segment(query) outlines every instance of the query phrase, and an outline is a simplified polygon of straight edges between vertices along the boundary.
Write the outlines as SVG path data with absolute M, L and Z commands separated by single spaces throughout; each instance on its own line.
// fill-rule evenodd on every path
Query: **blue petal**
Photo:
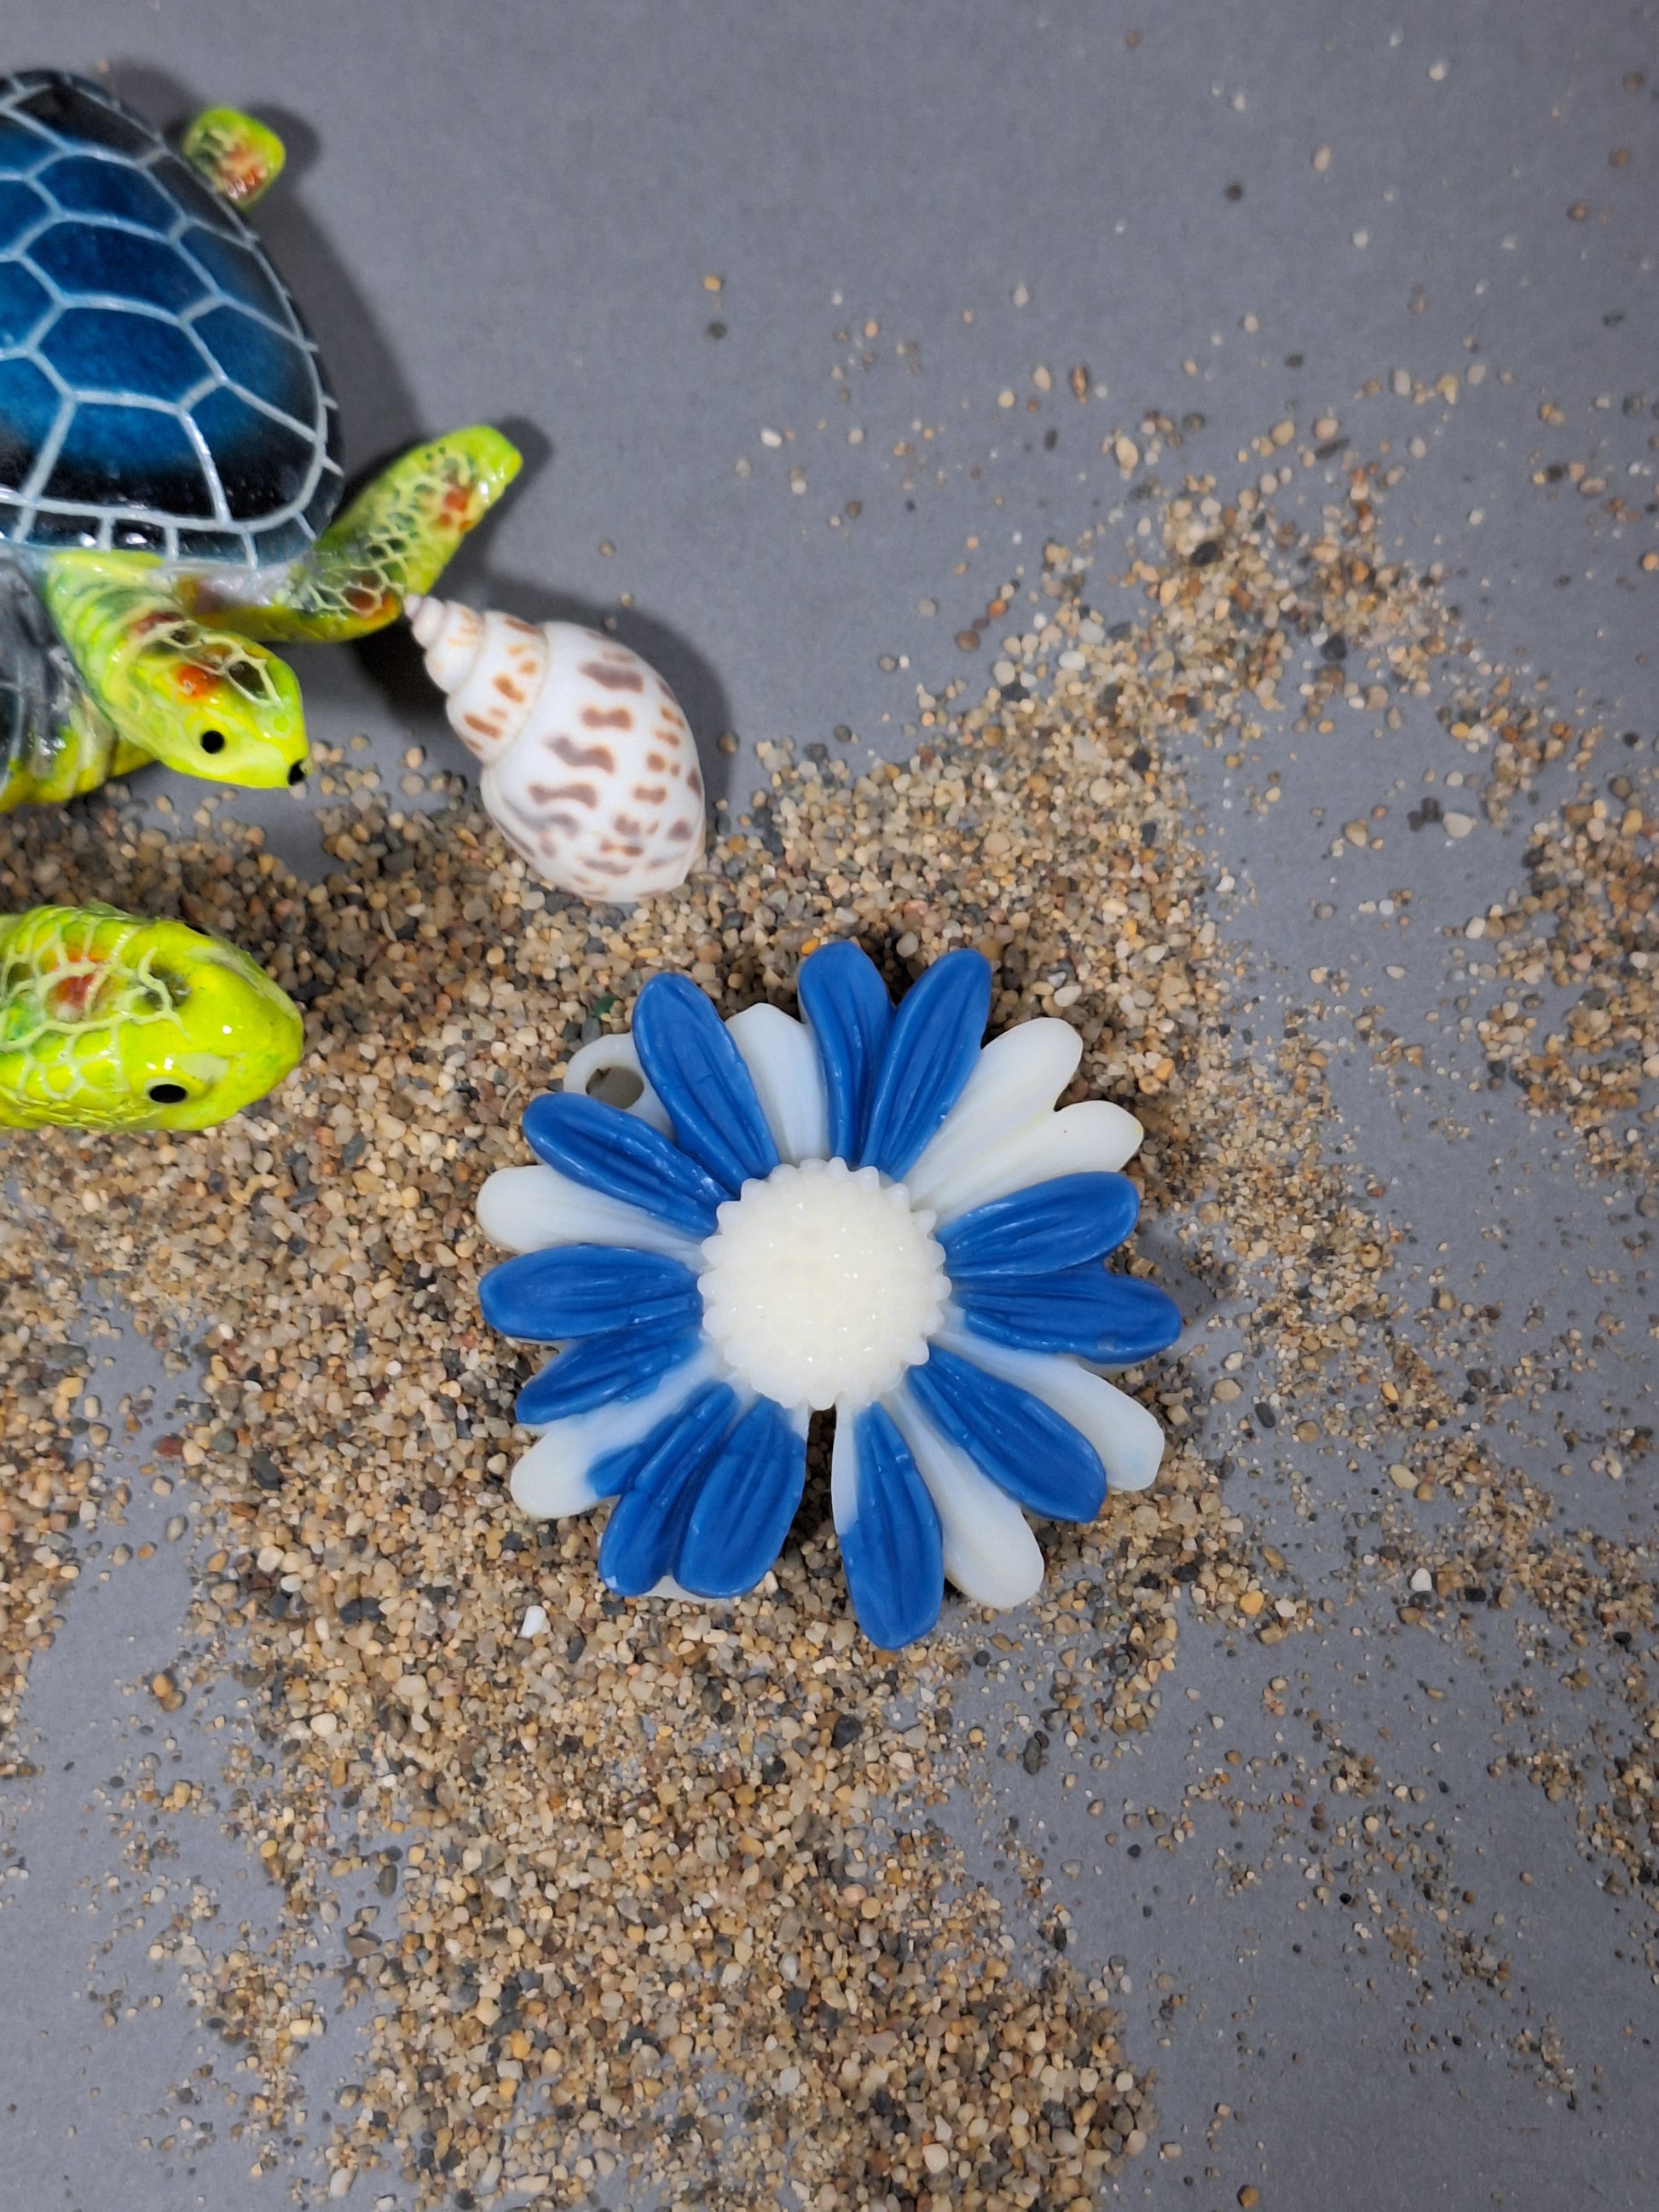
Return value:
M 705 994 L 684 975 L 659 974 L 639 993 L 631 1031 L 643 1071 L 673 1124 L 678 1145 L 734 1196 L 750 1178 L 765 1178 L 779 1164 L 779 1156 L 745 1063 Z
M 522 1126 L 526 1140 L 541 1160 L 577 1182 L 639 1207 L 699 1241 L 715 1232 L 717 1208 L 728 1194 L 691 1159 L 641 1120 L 585 1096 L 554 1092 L 532 1100 L 524 1113 Z
M 489 1326 L 504 1334 L 530 1341 L 556 1342 L 672 1321 L 685 1328 L 700 1324 L 702 1310 L 696 1279 L 681 1262 L 663 1255 L 606 1245 L 567 1245 L 517 1255 L 485 1273 L 479 1284 L 480 1306 Z
M 1092 1444 L 1039 1399 L 935 1344 L 926 1363 L 909 1370 L 908 1386 L 937 1426 L 973 1459 L 985 1474 L 1030 1510 L 1048 1518 L 1085 1522 L 1097 1517 L 1108 1487 L 1104 1468 Z
M 798 978 L 799 1001 L 817 1046 L 828 1102 L 830 1154 L 854 1163 L 860 1156 L 870 1105 L 893 1018 L 891 1002 L 875 966 L 854 940 L 841 939 L 820 948 L 802 963 Z
M 1102 1365 L 1126 1365 L 1147 1358 L 1172 1344 L 1181 1333 L 1182 1317 L 1172 1298 L 1151 1283 L 1109 1272 L 1097 1261 L 1049 1274 L 956 1288 L 969 1328 L 994 1342 L 1030 1351 L 1073 1354 Z
M 727 1437 L 694 1504 L 672 1572 L 683 1588 L 711 1598 L 732 1597 L 751 1589 L 775 1563 L 803 1493 L 805 1466 L 805 1438 L 774 1403 L 761 1398 Z
M 876 1082 L 860 1160 L 896 1178 L 906 1175 L 957 1102 L 977 1060 L 989 1010 L 993 972 L 981 953 L 963 947 L 946 955 L 927 969 L 902 1000 L 895 1018 Z
M 672 1318 L 655 1323 L 605 1333 L 574 1345 L 554 1358 L 522 1388 L 516 1401 L 515 1417 L 524 1425 L 538 1426 L 611 1403 L 626 1402 L 647 1394 L 666 1373 L 689 1358 L 701 1342 L 701 1328 Z
M 599 1565 L 602 1579 L 613 1592 L 629 1596 L 642 1595 L 672 1572 L 686 1524 L 700 1489 L 731 1425 L 738 1401 L 729 1385 L 712 1382 L 702 1388 L 639 1443 L 604 1457 L 590 1473 L 590 1484 L 599 1495 L 622 1490 L 601 1540 Z
M 937 1623 L 942 1602 L 944 1575 L 942 1539 L 938 1513 L 902 1437 L 884 1408 L 873 1405 L 852 1420 L 852 1446 L 856 1456 L 856 1498 L 852 1519 L 837 1528 L 848 1585 L 860 1624 L 872 1644 L 884 1650 L 896 1650 L 928 1633 Z M 837 1448 L 847 1449 L 838 1430 Z
M 1139 1194 L 1130 1178 L 1117 1173 L 1079 1173 L 1034 1184 L 970 1211 L 935 1232 L 945 1253 L 948 1273 L 955 1285 L 1055 1271 L 1101 1257 L 1121 1243 L 1135 1224 Z

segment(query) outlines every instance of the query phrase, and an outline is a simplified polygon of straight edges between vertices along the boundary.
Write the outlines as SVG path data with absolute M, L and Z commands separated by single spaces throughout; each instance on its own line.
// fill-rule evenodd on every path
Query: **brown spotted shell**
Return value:
M 535 624 L 427 596 L 409 600 L 407 610 L 429 674 L 447 696 L 448 718 L 460 738 L 483 764 L 480 791 L 485 808 L 510 842 L 541 879 L 592 902 L 631 901 L 679 885 L 702 849 L 705 823 L 703 789 L 692 732 L 666 684 L 643 659 L 613 638 L 569 623 Z

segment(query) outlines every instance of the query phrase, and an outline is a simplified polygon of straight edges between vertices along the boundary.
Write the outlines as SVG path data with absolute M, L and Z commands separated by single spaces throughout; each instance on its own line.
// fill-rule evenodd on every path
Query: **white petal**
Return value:
M 671 1117 L 646 1079 L 630 1032 L 600 1036 L 579 1049 L 568 1064 L 562 1081 L 565 1091 L 595 1097 L 600 1103 L 617 1104 L 621 1109 L 641 1120 L 672 1140 L 675 1134 Z M 604 1078 L 612 1071 L 637 1080 L 641 1089 L 625 1104 L 607 1094 Z M 631 1092 L 631 1082 L 623 1086 Z
M 1013 1349 L 994 1344 L 966 1329 L 942 1332 L 936 1340 L 988 1372 L 1030 1392 L 1076 1428 L 1097 1451 L 1112 1490 L 1139 1490 L 1150 1486 L 1157 1473 L 1165 1443 L 1161 1424 L 1143 1406 L 1073 1358 Z
M 653 1390 L 639 1399 L 603 1406 L 550 1424 L 514 1468 L 509 1486 L 515 1503 L 532 1518 L 544 1521 L 586 1510 L 599 1501 L 588 1475 L 603 1455 L 640 1441 L 716 1370 L 718 1361 L 708 1346 L 665 1377 Z
M 588 1188 L 543 1164 L 499 1170 L 489 1176 L 479 1191 L 477 1210 L 480 1228 L 492 1243 L 509 1251 L 524 1252 L 568 1243 L 600 1243 L 656 1253 L 679 1259 L 696 1271 L 701 1267 L 701 1244 L 627 1202 Z
M 762 1001 L 729 1018 L 726 1026 L 750 1073 L 781 1160 L 793 1164 L 826 1156 L 828 1149 L 828 1108 L 817 1049 L 805 1024 L 779 1009 Z
M 831 1479 L 832 1519 L 838 1534 L 844 1534 L 856 1522 L 859 1501 L 859 1457 L 854 1431 L 855 1419 L 863 1407 L 837 1408 L 832 1445 Z
M 979 1161 L 1002 1139 L 1048 1113 L 1076 1071 L 1082 1052 L 1081 1038 L 1070 1024 L 1051 1017 L 1030 1021 L 991 1041 L 981 1051 L 963 1091 L 906 1179 L 915 1204 L 937 1206 L 934 1191 Z
M 890 1395 L 883 1402 L 907 1443 L 940 1518 L 945 1574 L 957 1589 L 969 1601 L 1000 1610 L 1025 1603 L 1042 1584 L 1044 1556 L 1018 1504 L 984 1475 L 972 1460 L 932 1425 L 906 1387 Z
M 706 1602 L 698 1599 L 696 1594 L 681 1586 L 672 1575 L 663 1577 L 645 1594 L 648 1596 L 678 1600 L 688 1600 L 693 1602 Z
M 1077 1173 L 1119 1170 L 1139 1146 L 1144 1132 L 1137 1119 L 1113 1103 L 1088 1100 L 1034 1121 L 989 1144 L 976 1158 L 965 1158 L 948 1175 L 934 1177 L 925 1202 L 934 1208 L 942 1225 L 966 1212 L 1033 1184 Z

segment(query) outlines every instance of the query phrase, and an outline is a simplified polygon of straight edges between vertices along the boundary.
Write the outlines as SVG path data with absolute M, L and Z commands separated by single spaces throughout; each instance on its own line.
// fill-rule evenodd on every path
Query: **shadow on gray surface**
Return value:
M 349 459 L 347 500 L 410 446 L 457 425 L 426 422 L 397 356 L 340 252 L 307 205 L 301 185 L 325 153 L 313 125 L 286 107 L 257 101 L 258 112 L 284 141 L 289 158 L 282 177 L 254 213 L 253 226 L 318 345 L 339 410 L 343 448 Z M 496 509 L 463 544 L 443 579 L 444 593 L 536 622 L 567 622 L 609 629 L 662 673 L 691 723 L 710 804 L 725 796 L 731 768 L 716 743 L 732 719 L 726 687 L 705 657 L 672 627 L 639 608 L 616 610 L 575 592 L 489 572 L 489 553 L 502 509 Z M 441 699 L 424 676 L 419 651 L 402 623 L 354 643 L 343 661 L 337 648 L 299 648 L 291 653 L 307 702 L 325 709 L 360 715 L 364 678 L 400 728 L 431 744 L 448 731 Z M 239 98 L 235 89 L 203 95 L 176 76 L 140 60 L 112 63 L 110 79 L 122 100 L 172 135 L 211 100 Z M 498 424 L 524 455 L 525 466 L 507 497 L 521 503 L 545 477 L 555 451 L 539 423 L 510 416 Z
M 289 158 L 283 173 L 249 219 L 321 351 L 338 408 L 348 464 L 355 462 L 350 440 L 373 423 L 377 444 L 400 450 L 419 436 L 419 410 L 398 360 L 341 253 L 307 204 L 301 182 L 324 156 L 323 143 L 313 126 L 287 109 L 257 101 L 259 112 L 283 140 Z M 206 99 L 175 76 L 145 62 L 112 63 L 109 76 L 120 98 L 171 135 L 210 100 L 238 100 L 237 90 L 216 87 Z

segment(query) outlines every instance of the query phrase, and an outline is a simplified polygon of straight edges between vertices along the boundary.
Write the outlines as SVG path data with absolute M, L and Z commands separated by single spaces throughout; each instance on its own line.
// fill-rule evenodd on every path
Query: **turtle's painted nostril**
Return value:
M 307 774 L 306 763 L 296 762 L 290 765 L 288 774 L 288 781 L 290 787 L 299 785 L 306 780 Z
M 184 1085 L 163 1080 L 149 1086 L 148 1096 L 155 1103 L 165 1105 L 183 1103 L 189 1094 Z
M 214 729 L 208 729 L 201 732 L 199 741 L 202 750 L 211 756 L 222 752 L 225 748 L 227 741 L 222 732 Z

